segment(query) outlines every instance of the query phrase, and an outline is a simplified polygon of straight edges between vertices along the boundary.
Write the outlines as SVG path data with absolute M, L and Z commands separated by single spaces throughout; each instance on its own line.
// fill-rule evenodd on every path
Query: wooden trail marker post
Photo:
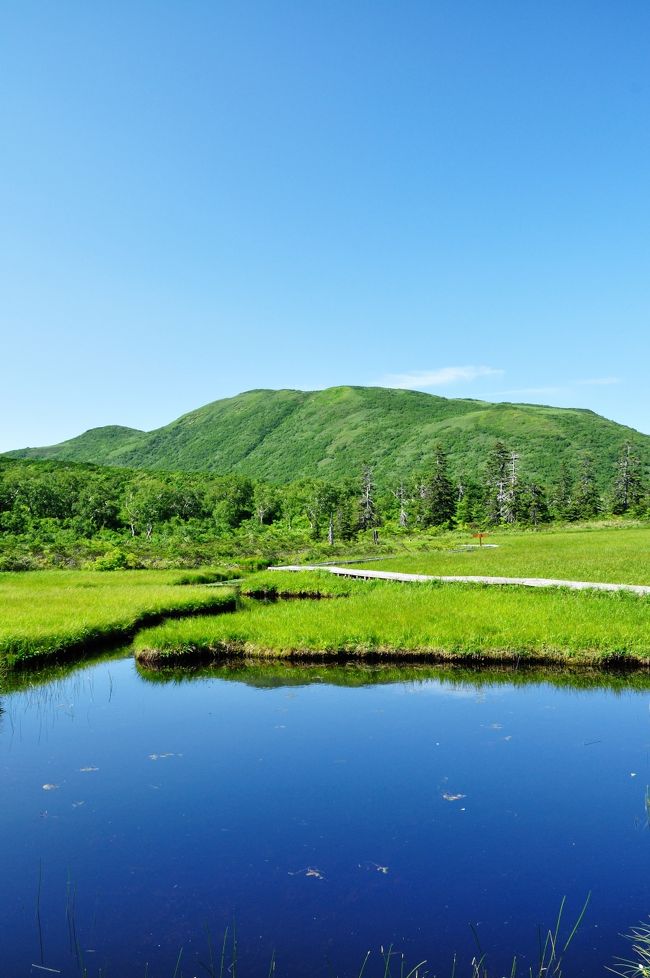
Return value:
M 489 535 L 488 533 L 484 532 L 478 532 L 473 534 L 473 538 L 478 538 L 479 540 L 479 546 L 482 547 L 483 543 L 483 538 Z

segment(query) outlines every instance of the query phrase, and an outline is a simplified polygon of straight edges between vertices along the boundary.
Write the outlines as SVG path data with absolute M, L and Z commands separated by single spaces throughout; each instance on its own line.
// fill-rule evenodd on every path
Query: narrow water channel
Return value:
M 219 947 L 226 926 L 236 924 L 239 976 L 266 976 L 274 953 L 278 977 L 357 976 L 367 950 L 373 950 L 366 974 L 384 974 L 378 948 L 393 945 L 412 965 L 427 958 L 429 974 L 448 978 L 457 952 L 457 976 L 468 975 L 476 946 L 472 924 L 495 976 L 508 975 L 514 953 L 525 967 L 536 959 L 539 925 L 551 926 L 565 896 L 567 931 L 590 892 L 591 901 L 568 957 L 565 978 L 592 978 L 629 949 L 620 935 L 650 913 L 650 837 L 647 787 L 650 783 L 650 680 L 646 677 L 573 681 L 565 674 L 458 673 L 427 668 L 262 668 L 145 675 L 128 659 L 109 659 L 0 694 L 0 838 L 1 850 L 0 977 L 60 974 L 144 978 L 172 978 L 182 948 L 178 977 L 208 974 L 208 932 Z

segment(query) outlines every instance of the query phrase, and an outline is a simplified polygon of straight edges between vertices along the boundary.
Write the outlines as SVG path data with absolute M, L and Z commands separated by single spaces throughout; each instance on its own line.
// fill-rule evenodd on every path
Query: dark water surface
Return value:
M 412 963 L 428 958 L 430 974 L 449 978 L 454 950 L 459 954 L 458 978 L 468 974 L 475 947 L 471 921 L 497 977 L 508 974 L 514 952 L 527 964 L 535 959 L 538 924 L 550 926 L 565 894 L 568 925 L 591 890 L 591 903 L 567 961 L 566 978 L 591 978 L 629 948 L 619 936 L 650 912 L 650 843 L 645 787 L 650 783 L 650 687 L 647 679 L 591 680 L 580 689 L 564 678 L 452 673 L 429 669 L 287 668 L 145 678 L 128 658 L 98 663 L 43 684 L 0 695 L 0 843 L 1 849 L 0 978 L 48 974 L 32 964 L 79 975 L 78 952 L 93 976 L 108 963 L 107 976 L 142 978 L 171 978 L 182 946 L 178 978 L 206 974 L 206 924 L 218 944 L 227 923 L 236 919 L 240 975 L 266 975 L 275 949 L 278 976 L 357 975 L 366 951 L 392 944 Z M 366 975 L 378 974 L 379 959 L 374 955 Z

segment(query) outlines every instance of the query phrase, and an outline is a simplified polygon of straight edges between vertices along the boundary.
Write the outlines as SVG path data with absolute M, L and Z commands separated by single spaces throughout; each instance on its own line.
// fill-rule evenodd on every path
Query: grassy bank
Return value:
M 252 577 L 245 587 L 251 592 L 263 591 L 268 584 L 284 595 L 302 590 L 332 596 L 332 600 L 283 601 L 264 604 L 246 599 L 241 610 L 227 617 L 172 621 L 140 633 L 135 640 L 136 657 L 143 663 L 167 661 L 190 662 L 201 658 L 227 656 L 295 658 L 362 657 L 419 658 L 545 662 L 598 665 L 650 665 L 650 618 L 647 599 L 625 593 L 572 592 L 556 588 L 533 591 L 464 585 L 406 584 L 379 582 L 344 582 L 348 597 L 341 596 L 341 583 L 326 573 L 297 574 L 272 572 Z
M 0 605 L 2 612 L 0 623 L 0 666 L 13 667 L 33 664 L 52 657 L 68 654 L 103 643 L 114 642 L 130 637 L 139 626 L 159 619 L 164 616 L 223 610 L 235 607 L 234 593 L 228 588 L 211 588 L 178 583 L 180 579 L 192 584 L 192 573 L 173 571 L 127 571 L 105 572 L 50 571 L 0 574 Z M 212 576 L 221 576 L 217 570 Z
M 438 575 L 477 575 L 556 578 L 583 581 L 594 581 L 635 584 L 650 584 L 650 527 L 610 528 L 519 533 L 496 532 L 488 536 L 485 542 L 498 545 L 467 550 L 437 549 L 427 553 L 404 554 L 366 566 L 374 569 Z M 464 538 L 457 533 L 458 545 L 476 543 L 469 534 Z
M 149 661 L 172 657 L 183 661 L 220 655 L 297 657 L 301 656 L 372 655 L 518 659 L 560 662 L 649 662 L 650 644 L 647 603 L 636 596 L 490 590 L 473 586 L 402 585 L 348 580 L 323 573 L 262 572 L 246 578 L 242 586 L 243 595 L 274 597 L 330 597 L 342 600 L 286 602 L 268 608 L 251 603 L 228 622 L 185 622 L 168 625 L 137 639 L 138 653 Z M 241 568 L 214 568 L 197 571 L 56 571 L 0 574 L 0 666 L 37 665 L 42 661 L 130 638 L 138 628 L 162 618 L 233 609 L 235 595 L 222 588 L 200 587 L 241 572 Z M 471 541 L 471 535 L 445 535 L 437 541 L 439 549 L 402 554 L 367 566 L 387 570 L 446 575 L 526 576 L 650 584 L 650 527 L 608 528 L 530 533 L 500 532 L 488 538 L 499 546 L 472 550 L 450 550 Z

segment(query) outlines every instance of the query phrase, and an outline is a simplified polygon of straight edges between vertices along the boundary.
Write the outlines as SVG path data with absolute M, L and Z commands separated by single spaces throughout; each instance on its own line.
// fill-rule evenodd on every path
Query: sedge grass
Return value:
M 497 546 L 460 550 L 438 548 L 427 553 L 405 554 L 382 560 L 380 565 L 368 563 L 370 569 L 449 576 L 462 575 L 554 578 L 568 580 L 636 584 L 650 584 L 650 526 L 610 528 L 519 533 L 494 531 L 485 541 Z M 458 546 L 475 543 L 471 533 L 456 536 Z
M 349 596 L 327 600 L 282 601 L 264 604 L 244 599 L 242 609 L 226 617 L 171 621 L 140 633 L 135 640 L 136 655 L 141 662 L 172 660 L 181 662 L 221 656 L 312 658 L 382 656 L 397 660 L 425 656 L 438 659 L 483 659 L 601 665 L 617 664 L 650 665 L 650 621 L 648 599 L 629 593 L 576 592 L 563 589 L 499 589 L 488 586 L 453 584 L 413 584 L 348 581 Z M 306 585 L 331 595 L 334 581 L 327 573 L 312 573 L 307 582 L 296 581 L 303 576 L 274 572 L 279 591 Z M 246 585 L 253 591 L 259 586 L 259 578 Z
M 130 636 L 138 626 L 168 615 L 224 610 L 234 607 L 234 593 L 228 589 L 177 584 L 178 571 L 124 571 L 106 572 L 50 571 L 50 572 L 0 573 L 0 666 L 34 665 L 45 659 L 110 641 L 120 641 Z
M 412 965 L 394 945 L 382 946 L 375 952 L 368 950 L 359 965 L 342 973 L 350 978 L 432 978 L 443 974 L 451 978 L 494 978 L 505 973 L 504 967 L 493 968 L 488 955 L 483 951 L 475 926 L 469 924 L 477 949 L 465 967 L 455 953 L 449 968 L 437 966 L 435 971 L 431 971 L 432 963 L 426 958 Z M 544 932 L 540 926 L 538 935 L 539 949 L 532 961 L 514 954 L 506 968 L 510 978 L 570 978 L 572 968 L 566 969 L 566 962 L 574 940 L 583 922 L 590 899 L 588 895 L 575 921 L 563 922 L 566 899 L 562 899 L 554 927 Z M 185 947 L 181 946 L 177 953 L 172 978 L 195 975 L 199 964 L 208 978 L 234 978 L 242 972 L 239 957 L 239 938 L 234 920 L 232 926 L 226 927 L 221 940 L 214 940 L 210 926 L 205 923 L 206 950 L 192 953 L 188 971 L 182 971 Z M 650 927 L 643 923 L 631 929 L 627 936 L 632 945 L 632 958 L 617 957 L 607 971 L 622 978 L 650 978 Z M 69 879 L 66 891 L 66 918 L 68 925 L 70 950 L 81 978 L 91 978 L 91 972 L 85 962 L 77 930 L 75 911 L 75 888 Z M 283 973 L 274 949 L 270 956 L 268 968 L 256 973 L 270 978 Z M 42 972 L 63 973 L 61 969 L 45 966 L 42 943 L 40 949 L 41 964 L 32 964 L 31 968 Z M 109 972 L 103 967 L 92 973 L 93 978 L 107 978 Z M 154 978 L 146 964 L 141 978 Z M 37 900 L 37 918 L 39 918 L 40 891 Z

